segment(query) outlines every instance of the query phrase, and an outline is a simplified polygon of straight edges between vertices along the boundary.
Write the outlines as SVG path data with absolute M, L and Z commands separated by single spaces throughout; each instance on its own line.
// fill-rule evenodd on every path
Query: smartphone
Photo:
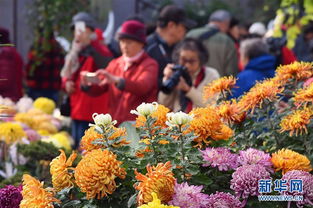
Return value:
M 97 78 L 96 73 L 91 72 L 87 72 L 89 73 L 86 73 L 86 81 L 93 84 L 98 84 L 100 81 L 98 77 Z
M 86 31 L 86 26 L 85 22 L 81 21 L 79 21 L 75 23 L 75 33 L 80 34 Z

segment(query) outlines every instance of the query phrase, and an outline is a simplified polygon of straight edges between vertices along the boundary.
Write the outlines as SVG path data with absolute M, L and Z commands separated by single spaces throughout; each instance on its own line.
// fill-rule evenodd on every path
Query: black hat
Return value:
M 95 29 L 97 26 L 97 24 L 94 18 L 89 14 L 85 12 L 81 12 L 77 13 L 74 17 L 73 15 L 71 26 L 72 29 L 74 29 L 75 23 L 79 22 L 83 22 L 87 25 L 85 26 L 93 29 Z
M 176 23 L 181 23 L 188 29 L 192 28 L 196 26 L 196 22 L 192 20 L 187 18 L 184 10 L 174 5 L 168 5 L 163 8 L 160 13 L 158 19 L 159 24 L 162 25 L 166 26 L 168 22 L 172 21 Z

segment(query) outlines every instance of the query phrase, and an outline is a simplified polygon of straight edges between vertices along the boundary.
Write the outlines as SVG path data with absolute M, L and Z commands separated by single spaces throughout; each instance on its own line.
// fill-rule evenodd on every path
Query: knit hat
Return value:
M 94 18 L 89 14 L 85 12 L 81 12 L 77 13 L 74 17 L 73 15 L 71 26 L 72 29 L 74 29 L 75 23 L 80 22 L 84 22 L 87 28 L 88 27 L 94 29 L 97 27 L 97 24 Z
M 134 20 L 129 20 L 127 21 L 126 21 L 122 24 L 121 29 L 118 34 L 118 39 L 126 38 L 131 39 L 144 43 L 146 43 L 146 32 L 145 25 L 142 23 L 138 21 Z
M 262 36 L 264 36 L 266 32 L 266 29 L 264 24 L 260 22 L 256 22 L 252 24 L 249 29 L 249 33 L 252 34 L 256 34 Z
M 213 12 L 210 16 L 209 21 L 214 21 L 219 22 L 230 21 L 231 19 L 231 15 L 228 11 L 224 10 L 217 10 Z

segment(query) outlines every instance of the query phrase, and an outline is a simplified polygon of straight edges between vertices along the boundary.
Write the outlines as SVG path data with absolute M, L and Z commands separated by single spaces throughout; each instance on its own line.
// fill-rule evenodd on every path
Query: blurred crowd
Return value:
M 35 46 L 44 45 L 41 39 L 35 41 L 28 54 L 27 60 L 25 64 L 15 47 L 10 45 L 9 32 L 5 29 L 0 27 L 0 91 L 0 95 L 16 101 L 25 94 L 34 99 L 41 97 L 47 97 L 59 104 L 63 116 L 70 116 L 72 120 L 72 135 L 75 140 L 76 147 L 92 119 L 92 113 L 108 113 L 120 123 L 135 120 L 135 115 L 130 114 L 130 110 L 134 109 L 142 103 L 157 101 L 174 111 L 190 112 L 192 108 L 205 106 L 209 103 L 214 104 L 215 100 L 208 100 L 204 102 L 202 97 L 203 87 L 219 77 L 232 75 L 237 78 L 237 84 L 232 93 L 232 97 L 240 97 L 260 80 L 273 77 L 277 66 L 291 63 L 295 61 L 313 61 L 313 23 L 308 24 L 297 39 L 295 47 L 291 50 L 286 47 L 286 37 L 276 38 L 272 37 L 273 29 L 272 21 L 267 27 L 259 21 L 250 25 L 243 24 L 226 10 L 217 10 L 211 14 L 206 25 L 195 29 L 196 24 L 193 20 L 188 19 L 184 10 L 174 5 L 168 5 L 161 10 L 158 17 L 155 30 L 147 35 L 144 19 L 139 16 L 133 16 L 126 19 L 116 32 L 116 36 L 110 44 L 105 44 L 102 31 L 91 14 L 80 12 L 73 17 L 71 25 L 73 40 L 69 51 L 65 53 L 52 31 L 49 35 L 49 48 L 40 54 L 41 58 L 38 63 L 38 51 L 34 50 Z M 22 85 L 26 85 L 25 91 Z

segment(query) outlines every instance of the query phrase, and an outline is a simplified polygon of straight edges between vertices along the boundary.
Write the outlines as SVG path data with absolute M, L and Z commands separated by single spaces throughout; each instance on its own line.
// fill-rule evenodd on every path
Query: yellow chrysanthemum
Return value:
M 33 104 L 34 108 L 38 109 L 48 114 L 52 114 L 56 106 L 54 101 L 50 99 L 44 97 L 40 97 L 36 99 Z
M 222 77 L 219 79 L 213 81 L 206 86 L 204 88 L 204 97 L 203 95 L 204 100 L 206 100 L 213 97 L 218 94 L 222 93 L 225 97 L 225 93 L 226 91 L 230 92 L 231 88 L 232 88 L 235 86 L 236 82 L 236 78 L 232 77 L 234 76 L 231 76 L 227 77 Z
M 26 135 L 23 129 L 20 125 L 15 123 L 7 122 L 8 123 L 4 123 L 0 124 L 0 140 L 1 140 L 8 144 L 11 144 L 22 139 L 22 138 L 26 136 Z
M 170 201 L 174 192 L 175 179 L 170 169 L 172 164 L 169 162 L 164 163 L 166 164 L 160 163 L 155 167 L 149 165 L 146 167 L 147 171 L 146 175 L 144 175 L 135 171 L 136 177 L 137 180 L 141 182 L 135 184 L 135 188 L 140 191 L 139 192 L 137 200 L 139 206 L 146 203 L 151 202 L 153 199 L 151 193 L 155 192 L 162 203 L 166 203 Z
M 312 82 L 309 86 L 303 89 L 299 89 L 295 94 L 294 92 L 294 98 L 293 98 L 295 102 L 301 104 L 305 103 L 305 104 L 309 103 L 313 103 L 313 84 Z
M 158 106 L 157 108 L 151 115 L 152 118 L 156 119 L 156 121 L 154 125 L 157 126 L 165 127 L 166 126 L 167 116 L 166 116 L 167 114 L 170 110 L 166 107 L 164 105 L 158 104 Z M 136 118 L 136 127 L 140 127 L 144 126 L 144 125 L 146 121 L 146 117 L 141 115 Z
M 235 99 L 230 100 L 232 101 L 223 101 L 220 105 L 216 107 L 219 115 L 223 120 L 229 123 L 235 122 L 233 123 L 239 123 L 243 121 L 245 117 L 245 114 L 240 107 Z
M 70 165 L 71 167 L 73 162 L 76 158 L 76 153 L 72 152 L 71 156 L 67 159 L 65 154 L 63 150 L 60 150 L 61 154 L 50 162 L 50 172 L 52 176 L 52 183 L 55 190 L 58 191 L 68 187 L 72 187 L 74 185 L 72 180 L 73 174 L 74 173 L 69 173 Z
M 298 80 L 304 80 L 309 78 L 312 77 L 313 73 L 313 63 L 307 62 L 294 62 L 294 63 L 286 65 L 279 66 L 276 71 L 276 77 L 277 77 L 281 80 L 295 79 Z
M 31 128 L 33 128 L 35 123 L 34 118 L 28 114 L 26 113 L 18 113 L 14 116 L 14 120 L 25 124 Z
M 153 200 L 147 204 L 142 205 L 139 207 L 137 208 L 178 208 L 180 207 L 174 206 L 170 206 L 161 204 L 161 200 L 159 199 L 158 198 L 157 194 L 153 192 L 151 195 L 152 195 Z
M 226 129 L 218 114 L 216 110 L 211 107 L 206 107 L 208 108 L 197 108 L 192 110 L 192 111 L 188 114 L 193 115 L 193 119 L 190 123 L 186 133 L 193 132 L 198 137 L 193 140 L 198 143 L 197 144 L 196 146 L 201 148 L 201 147 L 205 146 L 211 142 L 209 139 L 212 138 L 217 139 L 221 138 L 226 139 L 227 134 L 225 133 L 229 133 L 229 130 L 225 131 Z M 224 132 L 222 132 L 222 128 L 224 128 Z
M 297 137 L 298 133 L 302 134 L 303 130 L 305 133 L 309 133 L 307 131 L 307 127 L 306 127 L 310 122 L 310 120 L 313 114 L 313 110 L 310 108 L 305 107 L 304 109 L 295 110 L 292 114 L 285 116 L 282 120 L 280 124 L 281 128 L 281 132 L 288 131 L 290 131 L 290 134 L 288 135 L 292 136 L 295 131 L 296 135 Z
M 312 168 L 310 162 L 310 161 L 307 157 L 303 155 L 288 149 L 282 149 L 277 152 L 272 154 L 272 156 L 271 160 L 276 171 L 278 171 L 282 170 L 283 175 L 284 174 L 289 171 L 294 170 L 301 170 L 309 172 L 313 169 Z
M 123 163 L 116 159 L 116 155 L 111 152 L 107 150 L 96 149 L 87 153 L 79 163 L 75 169 L 75 182 L 82 192 L 86 193 L 87 200 L 88 199 L 96 198 L 100 199 L 114 192 L 116 188 L 115 178 L 120 177 L 118 178 L 124 179 L 126 175 L 125 169 L 119 166 Z
M 268 100 L 269 101 L 273 101 L 279 96 L 277 95 L 283 92 L 283 88 L 274 81 L 271 79 L 269 79 L 258 83 L 253 87 L 244 95 L 243 96 L 238 103 L 239 106 L 245 111 L 253 110 L 252 111 L 253 114 L 255 108 L 259 107 L 261 108 L 264 101 Z
M 86 129 L 84 136 L 82 138 L 80 145 L 80 147 L 82 150 L 89 151 L 96 149 L 102 148 L 106 148 L 106 145 L 104 144 L 93 144 L 92 142 L 98 139 L 103 138 L 103 136 L 97 132 L 96 132 L 94 127 L 90 127 L 87 131 Z M 120 128 L 112 127 L 114 132 L 110 137 L 109 140 L 113 140 L 119 137 L 125 136 L 126 134 L 126 129 L 124 128 Z M 128 144 L 130 143 L 125 139 L 120 140 L 120 141 L 113 144 L 114 147 L 117 147 Z
M 57 202 L 60 203 L 60 201 L 55 198 L 54 199 L 53 193 L 43 188 L 43 183 L 41 183 L 37 180 L 31 176 L 27 174 L 23 174 L 23 187 L 22 194 L 23 198 L 20 204 L 20 208 L 53 208 L 53 202 Z

